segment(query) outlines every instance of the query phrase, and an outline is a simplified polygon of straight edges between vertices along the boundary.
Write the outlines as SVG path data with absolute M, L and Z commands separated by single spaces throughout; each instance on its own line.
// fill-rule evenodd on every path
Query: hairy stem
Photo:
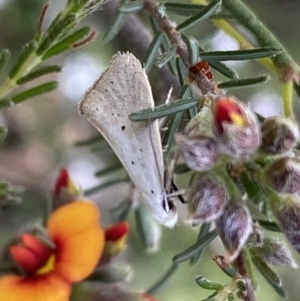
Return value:
M 232 15 L 256 37 L 261 46 L 274 46 L 282 49 L 282 52 L 277 56 L 273 58 L 273 61 L 278 70 L 278 73 L 281 81 L 286 82 L 291 81 L 289 80 L 298 81 L 300 76 L 298 75 L 299 69 L 297 65 L 292 58 L 288 52 L 284 47 L 278 40 L 274 35 L 256 16 L 241 0 L 223 0 L 222 2 L 224 7 L 229 10 Z
M 170 41 L 172 46 L 177 46 L 177 53 L 185 65 L 189 68 L 189 55 L 187 47 L 179 31 L 177 31 L 174 22 L 171 21 L 166 14 L 157 3 L 153 0 L 145 0 L 144 6 L 144 10 L 158 23 L 160 30 L 164 32 L 168 37 Z M 197 81 L 197 84 L 204 95 L 210 92 L 214 94 L 218 94 L 218 89 L 216 89 L 216 84 L 213 82 L 208 82 L 206 77 L 203 75 L 203 82 Z
M 249 275 L 247 267 L 246 259 L 246 255 L 244 251 L 241 251 L 241 252 L 235 261 L 235 267 L 238 272 L 246 282 L 246 290 L 239 296 L 245 301 L 256 301 L 256 297 L 255 296 L 253 287 L 250 278 L 249 280 Z

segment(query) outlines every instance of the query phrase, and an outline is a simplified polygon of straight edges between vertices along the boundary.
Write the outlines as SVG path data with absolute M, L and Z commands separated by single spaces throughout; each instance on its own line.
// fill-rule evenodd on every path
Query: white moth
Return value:
M 154 103 L 148 78 L 138 59 L 130 53 L 118 53 L 113 58 L 109 66 L 89 90 L 85 94 L 79 104 L 79 112 L 86 117 L 89 122 L 100 132 L 110 145 L 122 164 L 144 200 L 151 210 L 154 217 L 161 223 L 169 227 L 173 227 L 176 223 L 178 218 L 178 214 L 175 205 L 168 199 L 165 191 L 163 182 L 164 176 L 164 168 L 160 134 L 158 120 L 141 122 L 131 122 L 128 117 L 132 113 L 144 109 L 154 108 Z

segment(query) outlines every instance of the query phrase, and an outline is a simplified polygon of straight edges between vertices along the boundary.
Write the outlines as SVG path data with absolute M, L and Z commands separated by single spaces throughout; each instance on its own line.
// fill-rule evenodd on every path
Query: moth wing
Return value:
M 148 78 L 139 61 L 131 53 L 118 53 L 113 58 L 110 65 L 102 75 L 86 93 L 79 104 L 79 110 L 98 131 L 103 135 L 110 145 L 139 191 L 152 209 L 154 215 L 159 219 L 161 219 L 157 216 L 161 214 L 164 197 L 163 176 L 164 172 L 163 161 L 163 157 L 161 147 L 161 140 L 158 121 L 135 122 L 131 122 L 128 117 L 132 113 L 144 109 L 154 108 L 154 103 L 151 88 Z

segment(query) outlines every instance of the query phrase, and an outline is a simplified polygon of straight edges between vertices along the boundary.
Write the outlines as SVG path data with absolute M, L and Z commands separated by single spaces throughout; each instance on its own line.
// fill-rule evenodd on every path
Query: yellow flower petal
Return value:
M 43 276 L 32 277 L 26 278 L 18 276 L 11 275 L 5 276 L 0 278 L 0 292 L 1 300 L 10 301 L 68 301 L 70 296 L 71 288 L 70 284 L 57 274 L 53 273 L 48 274 Z
M 47 228 L 50 237 L 56 245 L 56 250 L 55 254 L 56 258 L 55 267 L 55 271 L 64 277 L 70 282 L 79 281 L 88 276 L 93 270 L 101 257 L 105 242 L 104 239 L 104 232 L 99 223 L 99 218 L 100 214 L 96 205 L 90 202 L 82 201 L 77 201 L 61 207 L 52 214 L 49 219 Z

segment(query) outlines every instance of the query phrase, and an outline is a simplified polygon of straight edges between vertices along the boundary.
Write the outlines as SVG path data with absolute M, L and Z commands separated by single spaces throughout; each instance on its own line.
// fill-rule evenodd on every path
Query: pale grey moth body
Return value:
M 170 206 L 169 210 L 166 210 L 168 207 L 165 190 L 163 184 L 164 173 L 163 158 L 158 120 L 142 122 L 131 122 L 128 117 L 132 113 L 143 109 L 154 108 L 154 103 L 150 85 L 146 74 L 139 61 L 130 53 L 118 53 L 113 58 L 109 66 L 106 70 L 94 84 L 86 93 L 79 104 L 79 112 L 86 117 L 89 122 L 100 132 L 110 145 L 126 170 L 128 174 L 145 201 L 152 211 L 154 217 L 161 223 L 171 227 L 175 225 L 177 221 L 178 215 L 175 205 Z

